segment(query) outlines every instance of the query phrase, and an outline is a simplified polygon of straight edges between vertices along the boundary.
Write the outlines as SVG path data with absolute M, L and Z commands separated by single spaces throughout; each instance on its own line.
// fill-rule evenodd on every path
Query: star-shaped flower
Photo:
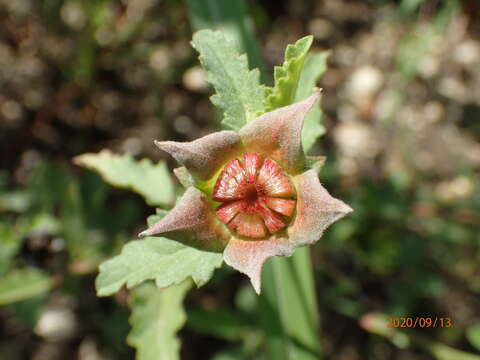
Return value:
M 318 241 L 328 226 L 353 210 L 345 203 L 332 197 L 320 183 L 316 171 L 307 167 L 308 160 L 302 149 L 301 134 L 305 116 L 321 95 L 318 91 L 307 99 L 264 114 L 241 128 L 238 133 L 231 131 L 220 131 L 190 142 L 155 142 L 158 147 L 172 155 L 183 166 L 174 170 L 181 183 L 187 186 L 187 190 L 177 204 L 165 217 L 138 236 L 150 236 L 161 235 L 202 250 L 222 252 L 226 263 L 249 276 L 256 292 L 260 292 L 262 266 L 268 258 L 275 256 L 291 256 L 296 247 L 312 244 Z

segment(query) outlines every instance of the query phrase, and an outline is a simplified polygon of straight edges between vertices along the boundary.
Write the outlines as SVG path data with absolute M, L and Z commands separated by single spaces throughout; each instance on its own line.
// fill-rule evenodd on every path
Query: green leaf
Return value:
M 196 332 L 216 337 L 230 341 L 241 340 L 247 333 L 251 333 L 252 329 L 249 320 L 238 311 L 234 312 L 227 309 L 220 309 L 208 310 L 200 308 L 190 308 L 188 311 L 188 324 L 187 326 Z
M 476 349 L 480 351 L 480 324 L 478 324 L 467 328 L 466 332 L 466 336 L 469 341 Z
M 224 34 L 226 38 L 233 40 L 238 45 L 240 50 L 248 54 L 249 64 L 254 68 L 263 68 L 263 62 L 260 50 L 253 31 L 253 24 L 247 10 L 247 2 L 243 0 L 230 0 L 226 1 L 220 0 L 186 0 L 187 7 L 189 11 L 190 21 L 194 30 L 196 31 L 204 29 L 221 30 Z
M 326 51 L 320 53 L 307 55 L 301 72 L 295 97 L 295 102 L 303 100 L 312 94 L 315 86 L 322 75 L 323 75 L 327 68 L 327 60 L 331 52 Z M 320 108 L 320 104 L 316 103 L 306 116 L 302 133 L 302 143 L 304 151 L 308 152 L 317 139 L 325 133 L 325 129 L 322 123 L 322 119 L 323 115 Z
M 41 315 L 44 311 L 47 305 L 48 299 L 48 293 L 33 297 L 22 301 L 18 301 L 7 305 L 8 312 L 15 314 L 15 322 L 17 322 L 23 326 L 32 329 L 36 326 Z
M 0 222 L 0 276 L 6 273 L 10 267 L 13 259 L 20 249 L 22 242 L 22 236 L 16 232 L 18 232 L 13 223 L 9 222 Z
M 98 263 L 100 255 L 97 247 L 92 244 L 94 237 L 89 234 L 87 225 L 85 221 L 85 210 L 82 203 L 79 184 L 72 180 L 66 186 L 64 191 L 65 199 L 61 211 L 62 224 L 63 228 L 62 231 L 69 254 L 71 262 L 84 261 L 93 265 L 88 268 L 95 268 Z
M 313 36 L 307 36 L 297 41 L 295 44 L 289 44 L 285 52 L 285 59 L 282 67 L 276 66 L 274 70 L 274 78 L 275 84 L 273 88 L 270 87 L 266 89 L 265 95 L 265 111 L 267 112 L 280 107 L 286 106 L 294 102 L 303 64 L 308 51 L 313 41 Z
M 185 322 L 186 318 L 182 303 L 187 292 L 192 285 L 190 281 L 186 281 L 176 286 L 172 286 L 164 289 L 159 289 L 151 284 L 145 284 L 131 292 L 129 303 L 132 313 L 130 318 L 130 322 L 132 329 L 127 338 L 127 343 L 137 349 L 136 360 L 174 360 L 179 359 L 180 343 L 176 334 Z
M 26 268 L 24 269 L 18 269 L 12 271 L 0 279 L 0 305 L 4 305 L 38 296 L 47 293 L 51 287 L 51 280 L 47 274 L 39 270 L 32 268 Z
M 237 50 L 232 42 L 226 39 L 223 33 L 219 31 L 201 30 L 194 34 L 192 42 L 193 47 L 200 53 L 199 60 L 207 72 L 207 80 L 215 87 L 216 94 L 211 97 L 212 103 L 223 111 L 223 117 L 222 124 L 234 130 L 238 130 L 249 121 L 254 119 L 260 114 L 264 112 L 263 105 L 264 88 L 260 86 L 258 69 L 249 70 L 247 58 L 245 54 L 239 55 Z
M 4 192 L 0 193 L 0 211 L 10 211 L 14 212 L 21 213 L 27 210 L 30 203 L 30 197 L 28 192 L 22 190 L 20 191 L 14 191 Z
M 154 279 L 158 287 L 166 287 L 180 283 L 190 276 L 198 287 L 204 284 L 211 278 L 215 269 L 221 266 L 223 259 L 222 254 L 197 250 L 175 241 L 159 237 L 150 237 L 143 240 L 131 241 L 124 246 L 121 254 L 107 261 L 100 265 L 100 273 L 96 280 L 97 292 L 99 296 L 108 296 L 116 292 L 125 284 L 128 289 L 147 280 Z
M 174 185 L 168 169 L 165 163 L 161 162 L 154 164 L 148 159 L 137 161 L 130 155 L 120 155 L 114 154 L 107 150 L 104 150 L 96 154 L 92 153 L 80 155 L 74 158 L 74 162 L 78 165 L 97 171 L 102 176 L 105 181 L 114 186 L 125 188 L 132 190 L 143 196 L 149 205 L 159 205 L 164 206 L 171 205 L 175 198 Z
M 245 349 L 244 349 L 240 347 L 232 347 L 234 348 L 229 348 L 222 350 L 215 354 L 211 360 L 243 360 L 251 358 L 247 356 Z M 265 360 L 266 358 L 260 354 L 255 354 L 255 360 Z
M 442 343 L 438 342 L 426 342 L 425 346 L 437 360 L 480 360 L 480 356 L 476 354 L 469 353 L 461 350 L 458 350 Z

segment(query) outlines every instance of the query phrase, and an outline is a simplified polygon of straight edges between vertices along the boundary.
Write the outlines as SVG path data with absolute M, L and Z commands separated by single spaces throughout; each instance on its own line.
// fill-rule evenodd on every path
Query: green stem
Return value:
M 320 356 L 319 331 L 319 322 L 310 254 L 309 248 L 305 247 L 296 250 L 295 254 L 289 258 L 273 258 L 264 266 L 263 293 L 260 298 L 260 307 L 262 314 L 262 323 L 267 334 L 267 346 L 270 359 L 281 359 L 318 360 Z

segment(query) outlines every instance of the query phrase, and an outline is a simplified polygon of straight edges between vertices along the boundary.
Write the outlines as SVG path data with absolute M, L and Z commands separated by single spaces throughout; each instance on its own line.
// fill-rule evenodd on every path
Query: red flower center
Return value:
M 223 203 L 217 209 L 216 213 L 222 222 L 240 235 L 252 238 L 259 238 L 266 237 L 269 233 L 273 234 L 286 226 L 288 219 L 292 214 L 295 206 L 294 189 L 289 178 L 275 161 L 269 158 L 263 160 L 260 154 L 254 153 L 245 153 L 242 159 L 233 159 L 227 164 L 217 180 L 214 188 L 213 199 Z

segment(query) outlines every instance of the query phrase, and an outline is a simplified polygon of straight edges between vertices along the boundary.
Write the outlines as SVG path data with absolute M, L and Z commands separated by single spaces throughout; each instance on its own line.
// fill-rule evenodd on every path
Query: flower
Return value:
M 333 198 L 321 184 L 315 170 L 306 166 L 313 161 L 321 162 L 323 157 L 305 157 L 300 140 L 304 119 L 310 109 L 320 96 L 320 92 L 316 92 L 307 99 L 266 113 L 247 124 L 237 132 L 231 131 L 221 131 L 203 137 L 191 142 L 155 141 L 156 146 L 170 154 L 183 166 L 173 171 L 187 189 L 177 204 L 166 216 L 138 236 L 162 235 L 202 250 L 223 252 L 225 262 L 249 277 L 256 292 L 260 294 L 262 266 L 268 258 L 275 256 L 291 256 L 296 247 L 313 244 L 318 241 L 328 226 L 353 210 L 341 200 Z
M 274 160 L 267 157 L 264 161 L 259 153 L 245 153 L 241 161 L 235 157 L 228 163 L 216 181 L 213 194 L 213 200 L 224 203 L 217 208 L 216 214 L 221 221 L 239 235 L 249 238 L 265 238 L 268 233 L 273 234 L 286 226 L 287 219 L 281 215 L 288 217 L 292 215 L 295 204 L 293 187 L 288 177 Z

